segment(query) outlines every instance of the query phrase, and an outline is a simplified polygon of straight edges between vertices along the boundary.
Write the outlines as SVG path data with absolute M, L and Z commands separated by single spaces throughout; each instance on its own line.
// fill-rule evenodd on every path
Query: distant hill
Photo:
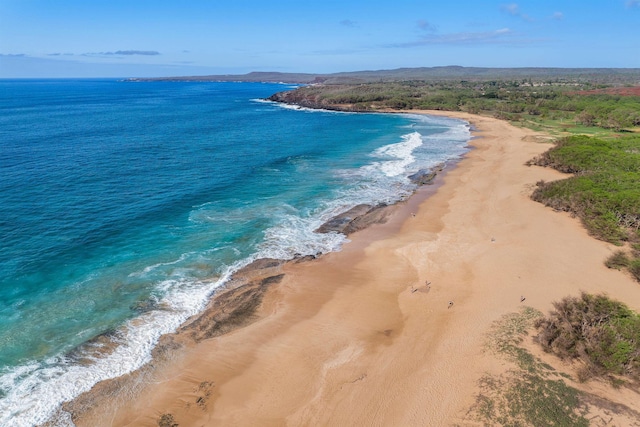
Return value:
M 219 75 L 149 78 L 131 78 L 126 81 L 227 81 L 250 82 L 278 82 L 300 84 L 324 83 L 329 84 L 350 84 L 380 82 L 408 81 L 479 80 L 497 80 L 520 79 L 545 80 L 553 79 L 598 82 L 605 84 L 640 84 L 640 68 L 539 68 L 535 67 L 515 68 L 493 68 L 450 66 L 441 66 L 437 67 L 405 68 L 396 69 L 332 73 L 328 74 L 298 73 L 264 72 L 254 72 L 238 75 Z

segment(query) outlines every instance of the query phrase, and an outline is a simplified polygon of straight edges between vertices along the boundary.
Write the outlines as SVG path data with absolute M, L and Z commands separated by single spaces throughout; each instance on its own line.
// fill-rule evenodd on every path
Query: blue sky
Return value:
M 107 77 L 236 74 L 252 71 L 308 72 L 313 73 L 453 65 L 489 67 L 640 67 L 640 0 L 554 0 L 506 1 L 450 0 L 446 1 L 378 0 L 0 0 L 0 77 Z

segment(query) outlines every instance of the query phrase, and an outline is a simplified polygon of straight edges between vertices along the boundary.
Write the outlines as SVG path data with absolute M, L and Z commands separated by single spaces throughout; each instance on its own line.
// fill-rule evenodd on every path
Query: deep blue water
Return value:
M 145 363 L 159 334 L 172 331 L 189 316 L 201 310 L 208 296 L 237 268 L 259 257 L 289 258 L 338 250 L 347 239 L 339 234 L 322 235 L 313 232 L 322 222 L 359 203 L 394 202 L 408 196 L 414 189 L 407 175 L 463 154 L 469 138 L 468 124 L 457 120 L 410 115 L 353 114 L 288 108 L 259 100 L 291 86 L 271 84 L 229 83 L 122 82 L 114 80 L 0 80 L 0 425 L 30 425 L 50 417 L 62 401 L 72 398 L 99 380 L 123 374 Z M 104 333 L 120 344 L 113 353 L 97 355 L 97 345 L 84 343 Z

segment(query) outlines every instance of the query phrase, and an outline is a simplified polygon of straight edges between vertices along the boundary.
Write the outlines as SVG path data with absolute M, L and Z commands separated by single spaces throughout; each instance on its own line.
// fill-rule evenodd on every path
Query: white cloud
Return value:
M 509 3 L 511 4 L 505 4 L 501 6 L 501 10 L 510 15 L 516 17 L 518 17 L 528 22 L 533 22 L 534 20 L 530 16 L 526 14 L 521 12 L 518 4 L 514 3 Z M 634 1 L 638 1 L 640 0 L 636 0 Z
M 128 50 L 119 50 L 114 52 L 109 52 L 85 53 L 81 55 L 86 56 L 133 56 L 137 55 L 146 56 L 154 56 L 161 55 L 161 53 L 157 51 Z
M 509 14 L 513 16 L 518 16 L 519 14 L 519 7 L 516 3 L 512 3 L 510 4 L 503 5 L 502 4 L 501 9 L 502 10 Z
M 501 43 L 513 41 L 510 37 L 513 33 L 511 29 L 507 28 L 503 28 L 492 31 L 480 32 L 463 32 L 444 34 L 428 34 L 424 36 L 419 40 L 413 42 L 401 43 L 389 45 L 386 47 L 413 47 L 426 45 L 447 44 L 472 44 L 495 43 Z

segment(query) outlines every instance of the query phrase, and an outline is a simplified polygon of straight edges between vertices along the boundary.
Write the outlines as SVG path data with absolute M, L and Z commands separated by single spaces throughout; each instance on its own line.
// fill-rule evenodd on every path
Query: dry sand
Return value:
M 426 188 L 397 210 L 390 222 L 357 232 L 341 252 L 328 254 L 313 262 L 287 264 L 280 268 L 285 277 L 267 290 L 254 323 L 217 337 L 186 345 L 151 375 L 152 383 L 138 384 L 134 399 L 120 390 L 78 419 L 77 425 L 159 425 L 162 416 L 181 427 L 221 425 L 230 426 L 410 426 L 475 425 L 465 415 L 478 393 L 478 380 L 485 372 L 498 373 L 508 368 L 505 362 L 483 351 L 483 342 L 492 322 L 526 304 L 546 313 L 558 299 L 581 292 L 605 293 L 640 311 L 640 286 L 624 273 L 607 269 L 602 262 L 617 248 L 589 237 L 578 220 L 529 200 L 536 181 L 562 178 L 561 173 L 548 169 L 524 166 L 525 162 L 551 147 L 538 141 L 535 133 L 495 119 L 447 112 L 472 123 L 477 130 L 472 149 L 454 169 L 447 172 L 435 194 L 426 197 Z M 615 399 L 615 391 L 603 390 Z

